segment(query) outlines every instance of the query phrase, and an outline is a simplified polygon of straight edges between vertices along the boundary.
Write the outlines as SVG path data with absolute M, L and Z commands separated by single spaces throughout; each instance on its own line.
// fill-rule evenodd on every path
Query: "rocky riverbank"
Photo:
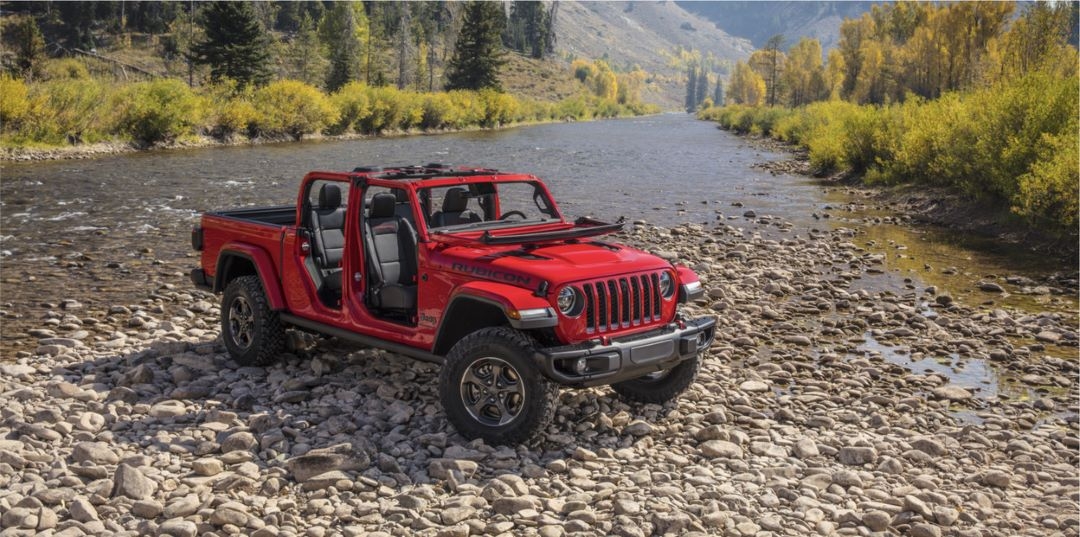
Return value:
M 238 368 L 217 339 L 217 298 L 192 289 L 178 276 L 161 282 L 155 291 L 99 312 L 58 308 L 26 335 L 38 343 L 0 366 L 0 535 L 115 533 L 133 535 L 432 535 L 879 535 L 943 536 L 1077 535 L 1080 530 L 1077 329 L 1070 316 L 974 306 L 913 283 L 900 291 L 872 291 L 883 258 L 862 248 L 851 229 L 798 230 L 780 219 L 757 215 L 665 229 L 638 223 L 621 238 L 696 268 L 706 284 L 708 298 L 687 308 L 691 313 L 717 315 L 719 332 L 697 382 L 679 401 L 664 407 L 623 405 L 607 388 L 563 392 L 556 421 L 530 445 L 499 447 L 465 441 L 448 426 L 437 401 L 437 367 L 376 350 L 293 337 L 292 353 L 267 369 Z M 1014 397 L 992 385 L 958 386 L 947 373 L 923 371 L 926 359 L 957 369 L 980 362 L 990 370 L 1014 372 L 1032 396 Z
M 792 155 L 789 159 L 762 162 L 754 166 L 776 174 L 800 175 L 820 179 L 824 185 L 844 189 L 848 194 L 865 200 L 875 210 L 900 215 L 908 222 L 945 228 L 955 233 L 967 233 L 992 239 L 996 242 L 1020 246 L 1027 250 L 1075 265 L 1080 252 L 1080 242 L 1074 230 L 1072 234 L 1054 233 L 1029 224 L 1009 210 L 1008 206 L 996 206 L 979 199 L 973 199 L 946 188 L 923 185 L 865 185 L 860 175 L 847 172 L 824 176 L 812 168 L 807 149 L 771 138 L 745 137 L 755 146 L 772 151 Z

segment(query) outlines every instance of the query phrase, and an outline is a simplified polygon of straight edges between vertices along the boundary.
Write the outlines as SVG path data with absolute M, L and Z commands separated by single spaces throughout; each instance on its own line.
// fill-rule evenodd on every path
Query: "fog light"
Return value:
M 582 375 L 587 371 L 587 358 L 579 358 L 575 363 L 574 370 L 577 374 Z

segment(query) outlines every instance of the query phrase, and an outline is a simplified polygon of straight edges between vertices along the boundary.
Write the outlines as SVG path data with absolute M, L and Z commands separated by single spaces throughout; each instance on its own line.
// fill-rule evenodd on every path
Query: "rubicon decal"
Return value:
M 531 285 L 531 277 L 504 271 L 497 270 L 487 267 L 455 262 L 451 264 L 451 270 L 479 277 L 486 278 L 498 281 L 526 286 Z

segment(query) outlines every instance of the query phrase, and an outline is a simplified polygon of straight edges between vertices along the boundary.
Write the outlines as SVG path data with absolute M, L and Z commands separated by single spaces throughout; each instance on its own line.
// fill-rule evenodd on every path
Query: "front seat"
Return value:
M 319 193 L 319 202 L 317 207 L 312 210 L 311 215 L 312 231 L 315 249 L 314 256 L 324 282 L 332 291 L 341 291 L 341 263 L 345 242 L 344 234 L 345 220 L 345 208 L 341 206 L 341 191 L 338 184 L 328 183 L 322 186 Z
M 432 215 L 432 223 L 433 227 L 441 227 L 483 221 L 480 216 L 467 208 L 468 202 L 468 191 L 464 188 L 459 187 L 449 188 L 445 195 L 441 211 L 438 211 Z
M 417 288 L 416 284 L 417 264 L 416 258 L 417 244 L 416 233 L 409 221 L 395 214 L 396 198 L 394 194 L 380 193 L 372 198 L 370 213 L 365 222 L 365 235 L 366 251 L 369 258 L 370 287 L 369 295 L 372 306 L 379 309 L 410 312 L 416 308 Z

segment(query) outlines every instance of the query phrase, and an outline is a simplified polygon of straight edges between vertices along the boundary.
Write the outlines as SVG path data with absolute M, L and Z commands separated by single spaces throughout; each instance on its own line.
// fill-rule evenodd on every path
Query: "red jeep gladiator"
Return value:
M 631 401 L 661 403 L 675 398 L 693 382 L 699 369 L 699 355 L 712 344 L 715 318 L 683 319 L 677 304 L 699 298 L 704 291 L 694 272 L 633 248 L 597 239 L 622 227 L 585 218 L 566 221 L 542 181 L 530 175 L 434 164 L 393 168 L 357 168 L 352 173 L 310 172 L 303 180 L 296 205 L 205 213 L 192 233 L 193 248 L 201 252 L 201 267 L 191 273 L 195 286 L 221 294 L 222 340 L 236 362 L 246 366 L 271 364 L 282 350 L 286 327 L 311 331 L 441 364 L 439 394 L 448 419 L 463 436 L 501 444 L 525 441 L 553 419 L 559 387 L 611 386 L 621 396 Z

